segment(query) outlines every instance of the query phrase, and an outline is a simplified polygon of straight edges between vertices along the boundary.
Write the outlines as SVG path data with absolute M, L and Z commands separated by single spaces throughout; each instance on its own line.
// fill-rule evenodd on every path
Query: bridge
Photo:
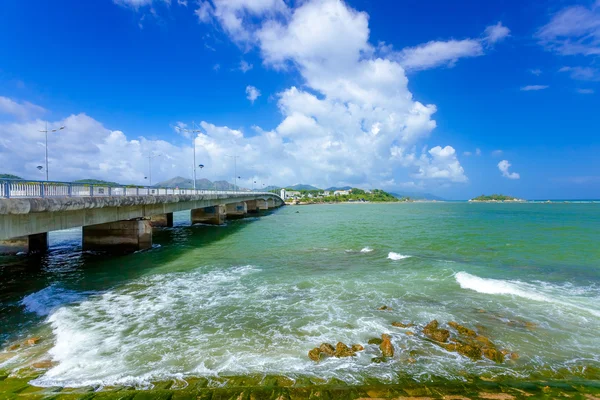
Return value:
M 48 247 L 48 232 L 78 227 L 82 227 L 82 242 L 84 250 L 128 252 L 146 249 L 152 247 L 152 227 L 173 227 L 173 212 L 190 210 L 191 224 L 201 223 L 212 225 L 222 225 L 228 219 L 242 218 L 249 214 L 282 206 L 284 202 L 278 195 L 270 192 L 205 190 L 170 188 L 115 186 L 108 186 L 78 183 L 5 180 L 0 180 L 0 253 L 6 254 L 44 252 Z

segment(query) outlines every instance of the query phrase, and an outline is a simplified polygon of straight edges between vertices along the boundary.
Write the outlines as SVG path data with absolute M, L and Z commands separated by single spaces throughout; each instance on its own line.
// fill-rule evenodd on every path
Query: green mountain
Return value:
M 307 190 L 322 190 L 314 186 L 306 184 L 297 184 L 295 185 L 286 187 L 286 190 L 292 190 L 296 191 Z
M 121 184 L 113 182 L 101 180 L 93 179 L 79 179 L 81 180 L 77 180 L 73 181 L 73 183 L 86 184 L 90 185 L 113 186 L 122 186 Z
M 330 191 L 343 190 L 349 190 L 353 188 L 350 186 L 345 186 L 343 187 L 331 187 L 324 190 Z
M 215 181 L 213 182 L 204 178 L 196 180 L 196 189 L 215 190 L 235 190 L 235 185 L 230 183 L 226 181 Z M 165 181 L 160 182 L 154 185 L 156 187 L 175 188 L 179 188 L 184 189 L 193 188 L 193 180 L 188 178 L 184 178 L 179 176 Z M 238 187 L 239 190 L 246 190 L 245 188 Z
M 15 175 L 9 174 L 0 174 L 0 179 L 8 179 L 21 180 L 24 179 L 20 177 Z

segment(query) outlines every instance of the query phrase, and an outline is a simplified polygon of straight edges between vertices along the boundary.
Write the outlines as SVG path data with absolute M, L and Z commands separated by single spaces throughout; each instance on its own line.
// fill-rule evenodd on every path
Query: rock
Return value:
M 322 343 L 320 347 L 319 348 L 320 352 L 325 354 L 329 356 L 334 356 L 335 354 L 336 348 L 335 350 L 334 346 L 328 343 Z
M 51 368 L 53 364 L 52 363 L 50 360 L 42 360 L 44 361 L 34 362 L 32 365 L 33 368 L 40 369 L 47 369 Z
M 494 348 L 484 348 L 482 351 L 483 355 L 487 358 L 498 363 L 502 363 L 504 360 L 504 356 L 501 351 L 498 350 Z
M 347 357 L 354 356 L 356 355 L 354 351 L 342 342 L 338 342 L 336 346 L 335 352 L 335 356 L 338 357 Z
M 392 308 L 385 305 L 382 306 L 378 308 L 378 310 L 382 310 L 391 311 L 392 309 Z
M 380 348 L 384 357 L 393 357 L 394 353 L 394 348 L 391 342 L 391 336 L 387 334 L 383 334 L 382 337 L 382 343 L 380 344 Z
M 464 336 L 472 337 L 476 337 L 477 333 L 475 331 L 465 327 L 453 321 L 449 322 L 448 321 L 448 325 L 452 327 L 458 331 L 458 333 Z
M 464 343 L 457 343 L 456 346 L 456 351 L 460 354 L 467 357 L 472 359 L 473 360 L 477 360 L 481 359 L 482 355 L 482 351 L 480 347 L 474 346 L 470 344 Z
M 368 344 L 373 345 L 380 345 L 382 343 L 382 339 L 378 338 L 373 338 L 368 340 Z
M 481 335 L 477 335 L 475 338 L 476 341 L 480 343 L 482 344 L 480 345 L 487 347 L 493 348 L 496 346 L 486 337 Z
M 14 344 L 9 347 L 8 348 L 9 351 L 14 351 L 18 349 L 19 347 L 20 349 L 20 344 Z
M 439 324 L 437 320 L 433 320 L 428 324 L 424 327 L 423 332 L 429 338 L 439 342 L 446 342 L 450 336 L 450 332 L 445 329 L 439 329 Z
M 319 348 L 314 348 L 308 352 L 308 357 L 312 360 L 316 362 L 320 361 L 320 354 L 321 352 Z
M 362 345 L 358 344 L 353 344 L 351 348 L 352 350 L 352 351 L 356 352 L 363 351 L 364 349 L 364 347 Z
M 410 331 L 406 331 L 405 334 L 411 336 L 415 335 L 414 334 L 414 332 Z
M 515 352 L 511 352 L 510 355 L 511 360 L 516 360 L 520 358 L 519 354 Z
M 413 323 L 409 323 L 405 324 L 401 322 L 392 322 L 392 326 L 403 328 L 407 328 L 415 326 L 414 325 Z
M 37 337 L 33 337 L 28 339 L 27 339 L 26 343 L 29 345 L 34 345 L 38 344 L 41 340 L 41 338 Z

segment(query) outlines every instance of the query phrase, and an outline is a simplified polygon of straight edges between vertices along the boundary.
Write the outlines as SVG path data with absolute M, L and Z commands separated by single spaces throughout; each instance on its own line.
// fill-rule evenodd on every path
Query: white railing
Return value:
M 77 197 L 140 196 L 185 195 L 247 195 L 251 194 L 256 195 L 278 195 L 272 192 L 242 191 L 231 191 L 196 189 L 165 188 L 134 186 L 111 186 L 88 184 L 64 182 L 30 181 L 18 180 L 0 180 L 0 198 L 36 198 L 59 197 Z

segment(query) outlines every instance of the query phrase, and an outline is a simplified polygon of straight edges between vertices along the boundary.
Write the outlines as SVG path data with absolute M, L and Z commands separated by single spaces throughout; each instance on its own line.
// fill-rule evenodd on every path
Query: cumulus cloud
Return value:
M 562 55 L 600 55 L 600 7 L 597 2 L 589 7 L 578 5 L 565 7 L 554 15 L 548 23 L 540 28 L 536 34 L 540 44 L 544 46 L 547 50 L 555 52 Z
M 520 174 L 515 172 L 509 172 L 509 167 L 510 169 L 511 165 L 508 160 L 503 160 L 498 163 L 498 168 L 501 172 L 503 177 L 505 177 L 509 179 L 520 179 Z
M 523 91 L 537 91 L 546 89 L 550 86 L 546 85 L 526 85 L 528 86 L 521 87 L 520 90 Z
M 369 41 L 369 16 L 337 0 L 309 0 L 297 3 L 292 10 L 281 0 L 235 1 L 201 1 L 196 11 L 199 20 L 213 23 L 229 35 L 234 42 L 256 45 L 266 68 L 297 70 L 300 76 L 301 86 L 292 86 L 274 95 L 282 119 L 274 128 L 265 130 L 257 126 L 249 133 L 235 127 L 218 126 L 206 121 L 201 122 L 202 133 L 194 137 L 198 158 L 206 166 L 205 171 L 211 178 L 232 179 L 233 163 L 227 155 L 238 155 L 238 174 L 244 179 L 264 180 L 271 184 L 310 183 L 323 186 L 340 185 L 393 188 L 409 183 L 420 188 L 469 181 L 454 149 L 451 145 L 437 145 L 431 135 L 436 126 L 433 116 L 438 108 L 433 104 L 424 104 L 415 99 L 409 88 L 404 66 L 393 54 L 381 56 Z M 147 170 L 147 160 L 144 155 L 154 151 L 164 155 L 154 163 L 156 180 L 191 175 L 191 143 L 179 146 L 165 141 L 126 137 L 122 131 L 109 129 L 85 114 L 68 117 L 71 121 L 54 121 L 68 126 L 65 134 L 51 136 L 51 168 L 61 164 L 61 180 L 85 177 L 114 179 L 123 182 L 142 183 Z M 41 120 L 23 124 L 0 126 L 0 163 L 35 173 L 35 167 L 40 161 L 40 149 L 33 146 L 32 153 L 20 155 L 11 150 L 23 146 L 19 134 L 31 131 Z M 425 141 L 433 141 L 431 149 L 424 147 Z
M 46 112 L 44 108 L 26 101 L 20 102 L 14 100 L 6 97 L 0 96 L 0 114 L 10 115 L 15 117 L 19 119 L 25 119 L 35 117 L 40 115 Z
M 261 94 L 261 93 L 256 87 L 249 85 L 246 88 L 247 99 L 251 101 L 251 103 L 255 103 L 254 102 Z

